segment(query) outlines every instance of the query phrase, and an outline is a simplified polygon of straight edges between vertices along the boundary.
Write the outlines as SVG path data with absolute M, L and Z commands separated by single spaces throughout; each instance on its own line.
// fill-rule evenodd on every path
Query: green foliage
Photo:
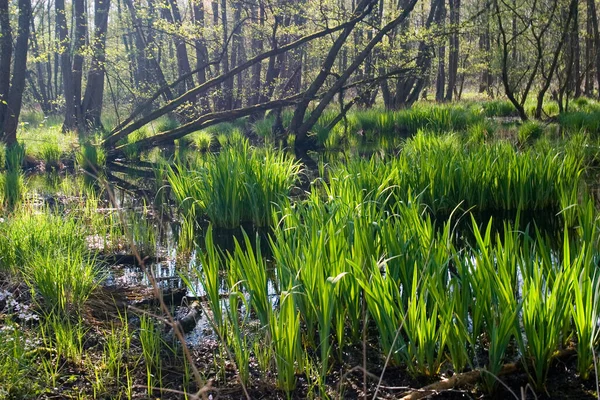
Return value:
M 15 144 L 5 149 L 5 155 L 6 169 L 9 171 L 20 171 L 23 166 L 25 155 L 25 146 L 20 144 Z
M 21 202 L 25 194 L 25 188 L 24 175 L 20 170 L 10 170 L 0 175 L 0 190 L 1 188 L 0 199 L 4 208 L 10 210 L 14 210 L 17 205 Z
M 192 215 L 199 217 L 206 215 L 213 224 L 220 227 L 233 228 L 245 221 L 250 221 L 259 226 L 266 226 L 270 225 L 271 207 L 285 199 L 295 181 L 300 168 L 299 164 L 283 153 L 270 149 L 252 151 L 245 140 L 239 144 L 225 147 L 218 155 L 209 155 L 204 159 L 198 159 L 187 165 L 179 165 L 169 170 L 169 180 L 175 197 L 184 215 Z
M 600 131 L 600 110 L 591 113 L 587 112 L 579 111 L 563 113 L 559 115 L 558 119 L 560 126 L 568 132 L 572 133 L 583 132 L 590 134 L 597 135 Z
M 46 170 L 54 170 L 58 169 L 62 153 L 57 143 L 48 142 L 43 144 L 41 148 L 41 157 L 45 164 Z
M 195 148 L 201 151 L 209 151 L 213 142 L 213 135 L 208 131 L 204 131 L 199 131 L 193 134 L 192 138 Z
M 160 353 L 163 342 L 161 336 L 161 332 L 154 322 L 147 316 L 143 315 L 140 319 L 139 339 L 141 344 L 142 355 L 146 369 L 146 382 L 148 394 L 152 395 L 154 388 L 161 386 L 162 378 L 162 361 Z
M 552 150 L 546 153 L 540 153 L 533 149 L 518 151 L 507 142 L 499 142 L 491 145 L 474 143 L 465 147 L 456 134 L 439 137 L 429 134 L 421 133 L 407 141 L 399 157 L 381 159 L 377 154 L 369 160 L 349 160 L 345 163 L 336 164 L 330 170 L 330 180 L 344 182 L 332 187 L 334 197 L 342 197 L 357 191 L 367 194 L 376 192 L 387 185 L 391 194 L 399 201 L 405 201 L 408 193 L 419 194 L 420 200 L 436 213 L 450 213 L 457 206 L 467 208 L 475 206 L 479 210 L 538 210 L 551 209 L 557 212 L 577 202 L 577 195 L 583 167 L 583 158 L 581 154 L 568 146 L 564 151 Z
M 527 121 L 520 126 L 518 132 L 517 137 L 519 144 L 523 145 L 531 143 L 535 141 L 541 137 L 544 132 L 544 126 L 538 122 L 534 121 Z
M 38 368 L 37 363 L 34 359 L 26 334 L 18 325 L 9 321 L 2 321 L 3 325 L 0 329 L 0 398 L 32 398 L 37 397 L 40 386 L 38 379 Z
M 76 153 L 76 159 L 77 163 L 81 168 L 87 172 L 97 175 L 103 168 L 106 162 L 106 155 L 102 147 L 85 141 L 82 145 L 78 153 Z
M 507 100 L 490 100 L 492 101 L 487 101 L 482 104 L 484 114 L 488 117 L 514 117 L 518 116 L 516 110 L 511 102 Z
M 483 121 L 470 125 L 467 129 L 467 143 L 471 143 L 480 144 L 492 138 L 494 133 L 495 127 L 488 121 Z

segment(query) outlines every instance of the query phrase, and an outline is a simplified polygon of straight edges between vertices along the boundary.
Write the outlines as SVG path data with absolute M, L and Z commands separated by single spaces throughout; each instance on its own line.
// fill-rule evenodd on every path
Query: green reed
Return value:
M 206 215 L 215 226 L 229 228 L 237 227 L 242 222 L 251 222 L 258 226 L 269 226 L 272 206 L 285 199 L 296 180 L 301 166 L 284 153 L 269 149 L 252 151 L 247 141 L 243 140 L 237 144 L 225 147 L 218 155 L 209 154 L 204 160 L 199 158 L 188 165 L 179 165 L 169 170 L 168 177 L 175 197 L 185 215 L 192 213 L 197 216 Z

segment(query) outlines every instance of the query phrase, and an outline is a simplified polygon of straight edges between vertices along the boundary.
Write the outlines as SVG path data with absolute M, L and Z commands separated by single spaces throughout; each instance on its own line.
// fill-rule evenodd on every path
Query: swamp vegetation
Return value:
M 566 398 L 595 398 L 600 307 L 598 175 L 599 141 L 588 132 L 589 117 L 575 124 L 513 123 L 496 118 L 493 103 L 465 102 L 445 107 L 419 103 L 405 112 L 357 111 L 318 138 L 325 150 L 312 156 L 318 169 L 309 170 L 257 123 L 248 125 L 257 133 L 252 143 L 242 132 L 247 121 L 241 120 L 200 131 L 168 148 L 128 153 L 127 159 L 108 161 L 102 149 L 91 144 L 82 146 L 52 128 L 21 132 L 22 145 L 2 150 L 0 246 L 2 328 L 0 332 L 0 396 L 9 398 L 66 397 L 88 398 L 203 397 L 421 397 L 439 392 L 440 397 L 556 395 Z M 30 134 L 38 138 L 60 135 L 60 141 L 26 142 Z M 329 125 L 327 112 L 317 126 Z M 594 101 L 586 100 L 581 107 L 596 107 Z
M 600 39 L 596 0 L 0 0 L 0 399 L 250 399 L 433 398 L 600 399 L 598 355 L 600 340 Z

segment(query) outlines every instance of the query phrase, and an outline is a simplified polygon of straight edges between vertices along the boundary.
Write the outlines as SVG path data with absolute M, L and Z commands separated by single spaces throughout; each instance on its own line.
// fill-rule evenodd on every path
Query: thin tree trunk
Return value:
M 578 5 L 574 8 L 573 21 L 573 27 L 571 31 L 571 38 L 573 57 L 573 77 L 572 82 L 574 87 L 573 89 L 574 97 L 577 98 L 581 96 L 581 51 L 579 37 L 579 9 Z
M 261 86 L 262 78 L 261 80 L 262 67 L 262 63 L 257 63 L 252 67 L 251 76 L 251 83 L 249 101 L 249 105 L 253 105 L 258 104 L 260 100 Z M 260 0 L 258 5 L 251 5 L 251 14 L 253 22 L 262 28 L 264 26 L 265 16 L 264 6 Z M 251 40 L 251 48 L 253 55 L 262 53 L 264 49 L 263 40 L 254 33 Z
M 63 83 L 63 94 L 65 102 L 65 117 L 63 125 L 63 131 L 73 129 L 77 124 L 76 116 L 74 113 L 75 108 L 74 97 L 74 91 L 72 67 L 70 53 L 70 41 L 67 24 L 66 15 L 65 4 L 64 0 L 55 0 L 56 20 L 56 37 L 58 41 L 58 49 L 57 53 L 59 54 L 61 71 Z
M 18 4 L 19 8 L 18 29 L 14 55 L 14 68 L 8 98 L 8 103 L 2 127 L 0 129 L 4 131 L 3 141 L 8 145 L 16 144 L 17 140 L 16 136 L 26 78 L 29 32 L 32 9 L 30 0 L 19 0 Z
M 49 103 L 48 98 L 47 88 L 44 77 L 44 64 L 43 64 L 39 49 L 39 45 L 37 39 L 38 35 L 35 29 L 34 18 L 32 18 L 30 23 L 31 27 L 31 50 L 36 60 L 35 64 L 36 74 L 37 83 L 39 87 L 36 97 L 45 116 L 48 116 L 51 112 L 51 107 Z
M 86 130 L 83 126 L 83 118 L 81 106 L 82 92 L 82 83 L 84 56 L 83 51 L 86 43 L 87 29 L 87 21 L 85 9 L 85 4 L 84 0 L 74 0 L 73 4 L 75 27 L 73 49 L 73 64 L 72 69 L 73 91 L 73 113 L 75 116 L 75 125 L 67 125 L 66 119 L 63 128 L 67 130 L 79 129 L 80 130 Z
M 198 85 L 201 85 L 206 82 L 207 77 L 206 72 L 206 66 L 208 62 L 208 51 L 204 37 L 205 21 L 204 0 L 192 0 L 192 6 L 194 22 L 200 31 L 196 36 L 194 43 L 195 44 L 196 60 L 196 64 Z M 208 99 L 206 95 L 204 95 L 199 98 L 201 109 L 206 112 L 210 107 Z
M 444 101 L 445 94 L 444 92 L 446 84 L 446 80 L 445 65 L 446 51 L 445 44 L 443 41 L 438 48 L 438 71 L 436 83 L 436 101 L 440 102 Z M 439 12 L 436 17 L 436 21 L 438 28 L 442 31 L 444 30 L 446 15 L 446 8 L 445 1 L 442 0 L 442 4 Z
M 451 101 L 456 84 L 458 75 L 459 53 L 459 40 L 460 18 L 460 7 L 461 5 L 460 0 L 449 0 L 449 10 L 450 8 L 449 16 L 452 32 L 450 36 L 449 45 L 448 76 L 448 85 L 445 97 L 445 101 Z
M 223 50 L 222 67 L 222 73 L 226 74 L 230 70 L 229 59 L 229 48 L 228 43 L 229 35 L 227 15 L 227 0 L 221 0 L 220 8 L 221 16 Z M 234 76 L 225 80 L 223 87 L 223 105 L 222 103 L 223 110 L 230 110 L 233 106 L 233 88 Z
M 174 38 L 176 49 L 176 53 L 179 77 L 189 74 L 191 71 L 186 44 L 184 39 L 180 35 L 176 35 Z M 171 11 L 169 14 L 173 16 L 171 19 L 177 27 L 181 27 L 182 24 L 182 20 L 178 5 L 176 0 L 169 0 Z M 182 82 L 180 94 L 185 92 L 194 87 L 193 75 L 191 75 Z
M 0 135 L 3 136 L 4 130 L 4 121 L 7 110 L 10 84 L 10 77 L 12 58 L 12 30 L 11 32 L 8 4 L 8 0 L 0 0 Z
M 600 98 L 600 33 L 598 25 L 598 18 L 595 4 L 595 0 L 588 0 L 588 17 L 591 18 L 593 31 L 594 43 L 596 60 L 595 61 L 595 67 L 596 73 L 597 83 L 599 87 L 598 94 L 598 98 Z
M 585 73 L 584 92 L 586 96 L 590 97 L 593 95 L 594 83 L 594 77 L 593 73 L 594 67 L 594 55 L 593 32 L 593 26 L 591 12 L 588 0 L 587 9 L 586 27 L 585 48 Z
M 94 9 L 95 13 L 94 26 L 95 30 L 94 35 L 92 60 L 88 75 L 86 89 L 82 108 L 86 125 L 94 129 L 98 129 L 102 127 L 101 116 L 103 102 L 104 80 L 104 66 L 106 55 L 105 49 L 106 43 L 106 37 L 108 22 L 108 16 L 110 8 L 110 0 L 95 0 L 95 5 Z

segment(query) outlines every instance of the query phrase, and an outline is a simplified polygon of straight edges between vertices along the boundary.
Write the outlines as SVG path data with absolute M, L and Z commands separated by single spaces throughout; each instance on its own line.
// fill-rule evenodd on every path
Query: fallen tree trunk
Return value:
M 401 399 L 402 400 L 418 400 L 441 392 L 468 385 L 473 385 L 479 381 L 482 376 L 489 372 L 484 369 L 478 369 L 458 374 L 456 374 L 449 378 L 430 384 L 420 389 L 416 389 Z M 498 377 L 507 375 L 521 370 L 522 366 L 520 362 L 505 364 L 497 375 Z M 576 353 L 574 349 L 571 348 L 562 350 L 555 355 L 554 359 L 557 360 L 564 359 L 573 355 Z

